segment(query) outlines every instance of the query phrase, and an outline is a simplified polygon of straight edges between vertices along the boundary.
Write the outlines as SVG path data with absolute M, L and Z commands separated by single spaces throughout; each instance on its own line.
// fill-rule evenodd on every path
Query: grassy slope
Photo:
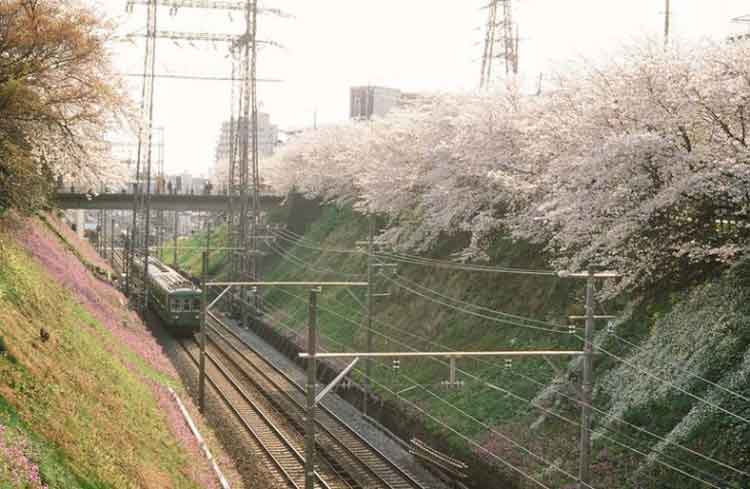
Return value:
M 578 377 L 576 363 L 557 362 L 568 382 L 552 383 L 556 373 L 544 360 L 522 360 L 505 369 L 503 364 L 463 362 L 459 365 L 521 397 L 534 400 L 558 415 L 544 414 L 526 402 L 468 380 L 462 390 L 446 390 L 437 384 L 447 378 L 447 367 L 431 361 L 403 361 L 400 370 L 452 404 L 448 404 L 420 388 L 403 395 L 475 439 L 505 459 L 552 485 L 571 483 L 569 479 L 511 446 L 508 436 L 572 473 L 577 473 L 578 409 L 571 400 Z M 750 319 L 745 310 L 745 289 L 741 270 L 695 289 L 635 305 L 623 305 L 625 316 L 616 333 L 646 349 L 639 352 L 602 331 L 598 339 L 607 350 L 642 368 L 650 368 L 698 397 L 713 396 L 714 402 L 750 420 L 749 404 L 667 365 L 677 364 L 750 397 L 748 386 L 748 330 L 737 325 Z M 604 356 L 597 358 L 596 408 L 617 414 L 662 436 L 746 470 L 750 469 L 750 426 L 736 418 L 718 415 L 693 399 L 615 360 Z M 376 302 L 376 350 L 441 349 L 435 343 L 457 349 L 581 348 L 580 341 L 570 336 L 546 333 L 479 318 L 435 303 L 393 286 L 387 279 L 379 279 L 379 288 L 393 294 Z M 566 325 L 567 314 L 580 314 L 582 291 L 576 284 L 552 278 L 457 272 L 399 264 L 398 276 L 470 303 Z M 693 466 L 745 488 L 746 481 L 735 474 L 621 424 L 607 424 L 597 414 L 594 427 L 611 438 L 595 435 L 595 487 L 633 487 L 636 482 L 646 487 L 707 487 L 688 476 L 683 476 L 618 445 L 623 442 L 643 453 L 660 452 L 659 460 L 696 475 Z M 366 271 L 365 259 L 359 255 L 328 253 L 282 240 L 271 246 L 285 248 L 286 256 L 281 257 L 274 248 L 266 262 L 266 280 L 313 279 L 344 280 Z M 364 350 L 362 291 L 328 288 L 319 300 L 322 345 L 331 350 Z M 356 241 L 366 238 L 366 221 L 347 209 L 328 207 L 304 230 L 305 239 L 327 249 L 353 248 Z M 307 318 L 306 294 L 273 289 L 265 292 L 266 305 L 279 310 L 271 315 L 283 331 L 302 331 Z M 494 264 L 541 269 L 545 264 L 536 252 L 523 244 L 500 239 L 494 246 Z M 405 378 L 396 376 L 388 364 L 374 367 L 377 380 L 395 391 L 412 385 Z M 496 428 L 497 434 L 460 413 L 456 407 Z M 377 392 L 386 399 L 393 396 L 381 388 Z M 457 447 L 466 445 L 453 437 Z M 450 249 L 437 252 L 445 257 Z
M 212 481 L 205 481 L 204 464 L 180 427 L 173 403 L 166 393 L 166 385 L 182 391 L 176 376 L 144 328 L 133 315 L 116 304 L 120 295 L 104 284 L 94 284 L 79 262 L 66 253 L 53 234 L 42 223 L 26 224 L 5 220 L 0 231 L 0 332 L 5 350 L 0 356 L 0 425 L 6 427 L 5 442 L 7 446 L 23 446 L 27 463 L 21 463 L 0 449 L 0 487 L 27 487 L 6 474 L 26 473 L 33 480 L 34 466 L 38 466 L 42 481 L 52 488 L 94 488 L 117 487 L 174 488 L 213 487 Z M 80 290 L 60 277 L 57 272 L 75 277 L 80 274 Z M 40 339 L 40 327 L 50 332 L 50 339 L 44 343 Z

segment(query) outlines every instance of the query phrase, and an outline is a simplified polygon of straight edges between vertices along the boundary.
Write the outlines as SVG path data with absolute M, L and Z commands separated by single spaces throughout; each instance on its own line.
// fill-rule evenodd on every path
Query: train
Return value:
M 173 334 L 183 336 L 191 335 L 200 329 L 202 290 L 179 273 L 159 260 L 150 256 L 148 260 L 148 273 L 149 307 L 161 320 L 166 329 Z M 133 263 L 134 274 L 140 278 L 143 272 L 143 257 L 136 257 Z

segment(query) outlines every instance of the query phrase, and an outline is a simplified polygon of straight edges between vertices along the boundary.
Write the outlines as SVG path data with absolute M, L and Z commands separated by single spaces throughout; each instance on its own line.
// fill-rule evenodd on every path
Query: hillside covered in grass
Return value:
M 748 269 L 744 262 L 696 286 L 602 304 L 600 311 L 618 316 L 613 325 L 598 324 L 595 374 L 593 488 L 671 487 L 748 487 L 750 467 L 750 328 Z M 580 409 L 577 400 L 581 369 L 578 360 L 536 359 L 457 362 L 462 389 L 443 386 L 449 375 L 447 364 L 434 360 L 402 360 L 397 372 L 390 362 L 376 362 L 372 368 L 374 389 L 385 406 L 398 406 L 404 414 L 400 420 L 390 416 L 386 421 L 402 434 L 443 437 L 452 453 L 481 457 L 498 467 L 520 487 L 536 487 L 532 479 L 556 487 L 567 486 L 577 474 Z M 456 270 L 413 264 L 397 255 L 389 263 L 397 265 L 392 276 L 386 267 L 377 280 L 377 292 L 391 295 L 375 299 L 374 348 L 381 351 L 436 350 L 581 349 L 581 326 L 570 335 L 566 316 L 583 313 L 583 286 L 577 281 L 546 276 Z M 264 246 L 264 280 L 364 280 L 366 271 L 366 255 L 356 252 L 356 242 L 367 239 L 367 220 L 350 209 L 300 202 L 297 206 L 273 214 L 272 221 L 288 226 Z M 362 351 L 366 348 L 365 295 L 361 288 L 325 288 L 318 302 L 322 347 L 331 351 Z M 276 288 L 263 291 L 266 320 L 281 334 L 304 346 L 307 320 L 307 291 Z M 499 267 L 533 269 L 545 268 L 544 256 L 533 246 L 499 237 L 492 245 L 491 263 Z M 457 243 L 448 240 L 429 257 L 448 261 Z M 531 479 L 509 469 L 506 462 L 524 471 Z M 211 273 L 226 274 L 218 262 Z M 379 261 L 388 262 L 385 251 Z M 362 381 L 362 369 L 354 377 Z
M 176 373 L 154 337 L 137 316 L 125 307 L 126 299 L 109 284 L 94 276 L 89 270 L 108 268 L 86 243 L 80 242 L 66 226 L 52 217 L 21 219 L 8 215 L 0 223 L 0 488 L 100 489 L 111 488 L 204 488 L 219 487 L 168 389 L 172 388 L 184 399 L 225 470 L 233 479 L 235 471 L 189 401 Z

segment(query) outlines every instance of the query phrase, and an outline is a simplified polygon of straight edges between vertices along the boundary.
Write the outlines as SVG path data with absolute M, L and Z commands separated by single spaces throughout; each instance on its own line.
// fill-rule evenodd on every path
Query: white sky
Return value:
M 471 91 L 478 85 L 486 11 L 480 9 L 489 0 L 266 0 L 264 6 L 278 8 L 294 16 L 293 20 L 264 16 L 259 19 L 260 37 L 282 43 L 283 48 L 265 47 L 260 54 L 258 76 L 283 79 L 281 83 L 263 83 L 258 86 L 262 107 L 281 128 L 311 126 L 316 109 L 319 124 L 343 122 L 348 118 L 349 87 L 353 85 L 382 85 L 408 91 Z M 536 80 L 540 72 L 547 72 L 578 56 L 599 59 L 619 46 L 648 36 L 662 36 L 664 17 L 664 0 L 514 0 L 515 19 L 521 28 L 520 71 L 527 80 Z M 229 115 L 229 83 L 157 79 L 155 95 L 155 126 L 165 126 L 166 173 L 188 170 L 197 175 L 211 168 L 220 125 Z M 729 23 L 730 18 L 750 12 L 750 4 L 744 0 L 672 0 L 672 34 L 674 38 L 722 37 L 747 27 Z M 226 46 L 197 43 L 157 41 L 157 72 L 228 76 L 232 67 L 225 57 Z M 160 30 L 240 33 L 244 27 L 240 13 L 214 12 L 183 9 L 173 18 L 163 6 L 158 15 Z M 122 24 L 121 32 L 145 32 L 146 7 L 137 5 L 132 14 L 125 14 L 125 0 L 92 0 Z M 141 73 L 143 68 L 143 41 L 118 45 L 115 49 L 117 70 L 126 73 Z M 133 98 L 140 101 L 140 79 L 132 78 Z M 499 63 L 495 73 L 505 73 Z

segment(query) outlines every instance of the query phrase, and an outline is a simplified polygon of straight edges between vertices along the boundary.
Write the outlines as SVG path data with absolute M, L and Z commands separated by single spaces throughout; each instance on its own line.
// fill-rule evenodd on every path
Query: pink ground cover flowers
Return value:
M 42 483 L 38 466 L 33 460 L 33 451 L 26 438 L 1 424 L 0 425 L 0 481 L 9 481 L 13 487 L 21 487 L 29 489 L 47 489 L 46 485 Z
M 136 313 L 127 309 L 125 296 L 109 284 L 93 276 L 86 267 L 60 240 L 57 236 L 39 221 L 24 221 L 17 235 L 19 243 L 38 261 L 53 278 L 70 292 L 78 303 L 101 324 L 107 328 L 115 338 L 125 345 L 152 369 L 174 379 L 178 378 L 178 374 L 160 345 Z M 136 366 L 126 359 L 125 364 L 132 371 L 136 372 L 151 389 L 172 433 L 194 462 L 190 464 L 191 477 L 202 487 L 209 489 L 219 488 L 218 483 L 174 400 L 163 385 L 145 378 Z M 66 225 L 55 219 L 49 219 L 49 223 L 71 244 L 84 259 L 105 269 L 110 269 L 88 243 L 69 230 Z M 39 478 L 36 466 L 28 465 L 28 476 Z M 196 412 L 188 398 L 183 400 L 192 413 Z M 28 485 L 29 489 L 47 488 L 42 485 Z M 2 455 L 0 451 L 0 475 L 2 475 Z M 222 456 L 221 464 L 228 463 Z
M 124 306 L 127 302 L 126 298 L 110 285 L 92 276 L 83 264 L 69 251 L 63 245 L 55 235 L 38 223 L 26 221 L 19 235 L 19 240 L 26 250 L 62 285 L 71 292 L 80 304 L 98 321 L 103 325 L 118 339 L 143 359 L 152 369 L 175 378 L 176 372 L 157 342 L 134 312 L 127 310 Z M 88 249 L 86 253 L 94 253 L 87 243 L 71 241 L 79 249 Z

